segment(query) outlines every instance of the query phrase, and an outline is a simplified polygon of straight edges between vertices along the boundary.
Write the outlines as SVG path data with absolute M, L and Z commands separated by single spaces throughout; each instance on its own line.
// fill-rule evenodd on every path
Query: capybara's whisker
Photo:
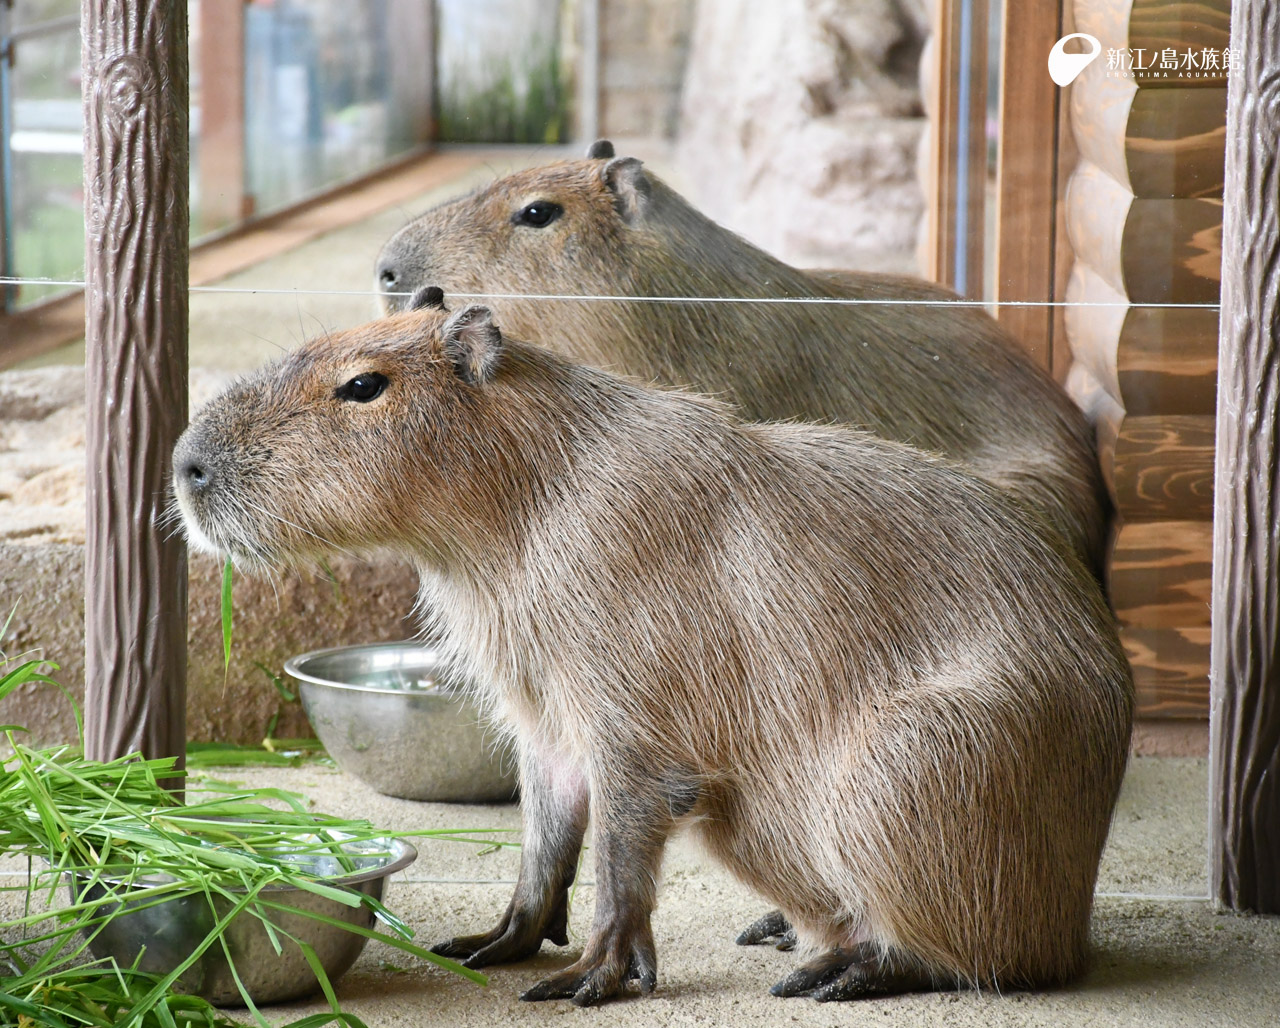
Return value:
M 328 539 L 306 528 L 275 513 L 260 505 L 244 499 L 244 504 L 247 508 L 255 510 L 285 525 L 298 530 L 324 544 L 331 549 L 349 556 L 355 556 L 351 551 L 342 547 Z

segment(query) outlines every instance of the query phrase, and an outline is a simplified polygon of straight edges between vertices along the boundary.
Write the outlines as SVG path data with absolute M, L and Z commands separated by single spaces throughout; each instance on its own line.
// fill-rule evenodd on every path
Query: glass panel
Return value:
M 253 207 L 259 212 L 286 204 L 323 187 L 364 172 L 423 141 L 405 134 L 406 115 L 392 85 L 395 73 L 392 39 L 397 29 L 388 13 L 389 0 L 283 0 L 269 6 L 252 4 L 246 10 L 246 180 Z
M 30 0 L 17 5 L 10 24 L 15 35 L 11 45 L 12 60 L 0 66 L 8 145 L 4 152 L 4 175 L 6 263 L 9 274 L 34 279 L 79 280 L 83 263 L 82 164 L 82 131 L 79 64 L 80 44 L 77 24 L 64 20 L 78 11 L 75 0 L 39 3 Z M 26 283 L 7 288 L 7 307 L 26 304 L 64 290 L 67 286 Z
M 570 27 L 569 12 L 576 6 L 557 0 L 441 0 L 437 5 L 439 24 L 439 137 L 442 141 L 556 143 L 567 139 L 570 99 L 566 66 L 562 58 L 562 31 Z

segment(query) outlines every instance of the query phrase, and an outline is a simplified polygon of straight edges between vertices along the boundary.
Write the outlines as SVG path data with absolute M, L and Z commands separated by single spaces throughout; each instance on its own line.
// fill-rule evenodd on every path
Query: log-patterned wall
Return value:
M 1208 707 L 1209 621 L 1218 322 L 1216 310 L 1196 307 L 1147 307 L 1140 304 L 1216 304 L 1219 296 L 1226 103 L 1225 72 L 1118 75 L 1109 52 L 1141 54 L 1139 62 L 1151 61 L 1163 50 L 1221 53 L 1228 45 L 1230 0 L 1073 0 L 1074 28 L 1098 36 L 1104 52 L 1070 87 L 1069 122 L 1080 159 L 1067 184 L 1065 221 L 1073 259 L 1066 300 L 1095 306 L 1068 308 L 1064 321 L 1073 362 L 1067 386 L 1098 420 L 1101 457 L 1120 513 L 1111 576 L 1112 595 L 1138 685 L 1140 716 L 1207 717 Z

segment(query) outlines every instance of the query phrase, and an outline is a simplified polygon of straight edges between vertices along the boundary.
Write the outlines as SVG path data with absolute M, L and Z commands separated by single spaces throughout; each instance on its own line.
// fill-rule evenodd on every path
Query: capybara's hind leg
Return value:
M 794 949 L 797 943 L 797 934 L 781 910 L 773 910 L 756 920 L 736 938 L 737 945 L 757 945 L 774 942 L 778 950 L 787 951 Z
M 783 997 L 804 996 L 823 1002 L 923 991 L 931 991 L 947 987 L 946 983 L 928 972 L 916 962 L 884 953 L 871 944 L 860 944 L 850 947 L 835 948 L 804 964 L 770 989 L 773 995 Z

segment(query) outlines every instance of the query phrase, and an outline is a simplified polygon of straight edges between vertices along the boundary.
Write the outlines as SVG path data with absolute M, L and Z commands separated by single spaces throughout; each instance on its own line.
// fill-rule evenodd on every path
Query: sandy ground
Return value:
M 572 908 L 572 943 L 564 949 L 545 944 L 542 954 L 521 964 L 491 969 L 488 987 L 478 986 L 374 942 L 336 986 L 341 1004 L 371 1027 L 581 1024 L 605 1026 L 765 1026 L 1004 1025 L 1270 1028 L 1280 1022 L 1280 919 L 1216 914 L 1205 898 L 1206 765 L 1202 759 L 1134 758 L 1130 767 L 1101 870 L 1092 931 L 1094 952 L 1090 971 L 1072 987 L 1050 992 L 995 994 L 925 994 L 825 1006 L 806 999 L 780 1000 L 766 991 L 795 965 L 795 956 L 766 947 L 737 947 L 734 934 L 765 909 L 762 902 L 707 859 L 688 838 L 679 837 L 669 846 L 654 927 L 659 957 L 659 987 L 651 998 L 632 997 L 584 1012 L 565 1002 L 522 1004 L 518 993 L 579 954 L 594 902 L 593 877 L 587 865 Z M 486 852 L 462 843 L 421 839 L 418 860 L 389 884 L 385 902 L 408 922 L 423 943 L 492 926 L 509 899 L 518 863 L 517 850 Z M 401 830 L 518 828 L 518 807 L 419 803 L 383 797 L 348 774 L 313 764 L 297 769 L 225 769 L 216 776 L 248 786 L 276 786 L 303 793 L 326 813 L 367 818 L 382 828 Z M 326 1008 L 321 1000 L 264 1008 L 270 1023 L 280 1024 Z M 17 913 L 20 893 L 0 896 L 4 915 Z
M 795 956 L 766 947 L 737 947 L 734 935 L 764 909 L 764 904 L 703 855 L 688 838 L 677 838 L 669 848 L 654 929 L 659 953 L 659 988 L 652 998 L 634 998 L 582 1012 L 565 1002 L 521 1003 L 517 994 L 579 953 L 594 901 L 593 876 L 586 868 L 570 919 L 574 938 L 565 950 L 547 943 L 539 956 L 521 964 L 491 970 L 489 987 L 480 987 L 373 943 L 337 987 L 343 1005 L 372 1026 L 545 1025 L 567 1019 L 606 1026 L 659 1025 L 787 1026 L 792 1025 L 1012 1025 L 1273 1026 L 1280 1022 L 1280 920 L 1215 914 L 1205 897 L 1206 766 L 1202 759 L 1136 758 L 1131 764 L 1099 879 L 1093 926 L 1094 956 L 1089 974 L 1072 988 L 1043 993 L 919 995 L 826 1006 L 805 999 L 777 1000 L 766 989 L 794 966 Z M 424 942 L 491 927 L 509 900 L 518 861 L 516 850 L 482 853 L 469 845 L 423 839 L 417 862 L 388 886 L 387 904 L 409 922 Z M 328 813 L 367 817 L 380 826 L 404 830 L 514 828 L 519 824 L 518 808 L 429 804 L 386 798 L 342 772 L 314 766 L 282 771 L 255 769 L 227 773 L 241 784 L 281 786 L 305 793 Z M 272 1007 L 270 1018 L 280 1022 L 324 1009 L 322 1002 Z

